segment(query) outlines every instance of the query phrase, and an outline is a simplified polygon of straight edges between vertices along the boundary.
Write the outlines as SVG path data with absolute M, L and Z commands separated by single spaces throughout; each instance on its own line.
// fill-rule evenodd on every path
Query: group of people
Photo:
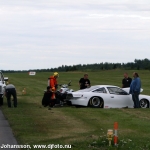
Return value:
M 56 72 L 53 72 L 55 73 L 51 76 L 50 77 L 48 81 L 47 91 L 45 92 L 43 97 L 42 100 L 42 104 L 44 107 L 49 106 L 49 108 L 50 110 L 52 106 L 53 108 L 56 102 L 56 95 L 55 94 L 57 90 L 58 84 L 57 79 L 59 76 L 60 75 Z
M 49 106 L 49 109 L 51 109 L 51 107 L 54 107 L 56 103 L 56 95 L 58 84 L 57 79 L 59 76 L 58 72 L 53 72 L 55 73 L 51 76 L 50 77 L 48 81 L 47 91 L 44 93 L 44 95 L 42 99 L 42 105 L 46 107 L 47 106 Z M 79 83 L 80 89 L 84 89 L 90 87 L 90 80 L 88 78 L 88 74 L 84 74 L 84 77 L 79 80 Z
M 124 78 L 122 80 L 122 88 L 130 88 L 129 93 L 130 95 L 131 93 L 132 97 L 134 104 L 134 108 L 140 108 L 139 97 L 140 92 L 141 88 L 141 81 L 139 77 L 138 73 L 134 72 L 133 75 L 133 79 L 128 76 L 128 73 L 124 73 Z M 47 101 L 45 105 L 45 106 L 49 105 L 50 107 L 54 107 L 54 106 L 56 102 L 56 96 L 55 94 L 57 90 L 58 85 L 57 80 L 57 79 L 59 76 L 59 75 L 56 71 L 49 79 L 49 84 L 42 100 L 42 104 L 44 105 L 44 102 Z M 84 89 L 90 87 L 91 85 L 90 80 L 88 78 L 88 74 L 84 74 L 84 75 L 79 81 L 79 85 L 80 89 Z M 46 99 L 49 99 L 47 98 L 50 97 L 48 102 Z
M 124 73 L 124 79 L 122 81 L 122 88 L 128 88 L 128 87 L 130 88 L 129 93 L 130 94 L 132 95 L 132 99 L 134 103 L 134 108 L 140 108 L 139 97 L 139 96 L 141 89 L 141 81 L 139 76 L 138 73 L 134 72 L 133 75 L 133 79 L 130 78 L 127 73 Z
M 124 73 L 124 78 L 122 80 L 122 88 L 130 88 L 129 93 L 130 95 L 131 93 L 132 97 L 134 104 L 134 108 L 140 108 L 139 97 L 140 92 L 141 88 L 141 81 L 139 77 L 138 73 L 134 72 L 133 75 L 133 79 L 128 76 L 128 73 Z M 91 84 L 89 79 L 88 78 L 88 74 L 84 74 L 84 77 L 79 80 L 80 89 L 84 89 L 88 87 L 90 87 Z
M 128 76 L 128 73 L 124 73 L 124 78 L 122 80 L 122 88 L 130 88 L 129 93 L 130 95 L 131 93 L 132 97 L 134 104 L 134 108 L 140 108 L 139 97 L 140 92 L 141 88 L 141 81 L 139 76 L 138 73 L 134 72 L 133 75 L 133 79 Z M 42 105 L 52 107 L 56 104 L 56 95 L 55 95 L 57 90 L 58 84 L 57 79 L 59 76 L 60 75 L 56 72 L 53 72 L 55 73 L 51 76 L 50 77 L 48 83 L 47 90 L 44 94 L 42 101 Z M 5 88 L 5 95 L 7 99 L 7 103 L 8 107 L 10 107 L 12 106 L 11 101 L 11 94 L 13 97 L 13 103 L 14 107 L 17 107 L 17 96 L 15 86 L 12 84 L 7 84 Z M 90 87 L 91 85 L 90 80 L 88 78 L 88 74 L 84 74 L 83 79 L 82 77 L 79 81 L 79 85 L 80 89 L 84 89 Z M 0 102 L 0 106 L 3 105 L 3 99 L 1 99 Z
M 55 107 L 54 106 L 56 103 L 56 93 L 58 85 L 57 79 L 59 76 L 58 72 L 53 72 L 55 73 L 51 76 L 50 77 L 48 83 L 47 89 L 45 93 L 44 94 L 42 101 L 42 105 L 51 107 Z M 5 88 L 5 92 L 4 92 L 7 99 L 7 103 L 8 107 L 12 107 L 12 103 L 11 96 L 13 96 L 13 103 L 14 107 L 17 107 L 17 95 L 15 86 L 12 84 L 7 84 Z M 86 88 L 90 86 L 90 80 L 88 78 L 88 74 L 84 74 L 84 77 L 80 79 L 79 83 L 80 87 L 80 89 L 82 89 Z M 1 99 L 0 102 L 0 106 L 4 105 L 3 104 L 3 99 Z

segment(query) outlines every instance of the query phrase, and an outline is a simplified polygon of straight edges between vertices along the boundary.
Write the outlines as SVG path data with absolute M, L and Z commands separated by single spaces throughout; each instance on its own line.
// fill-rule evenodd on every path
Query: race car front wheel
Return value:
M 141 99 L 140 102 L 140 107 L 143 108 L 148 108 L 149 106 L 148 100 L 144 99 Z
M 90 100 L 90 106 L 96 108 L 97 108 L 101 107 L 102 109 L 103 101 L 101 98 L 97 97 L 92 97 Z

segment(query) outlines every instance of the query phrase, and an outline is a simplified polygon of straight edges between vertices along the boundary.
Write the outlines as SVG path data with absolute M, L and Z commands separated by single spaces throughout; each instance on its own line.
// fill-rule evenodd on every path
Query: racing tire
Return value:
M 144 99 L 141 99 L 140 102 L 140 108 L 148 108 L 149 107 L 149 103 L 148 100 Z
M 99 97 L 92 97 L 90 100 L 90 106 L 94 108 L 103 108 L 103 100 Z

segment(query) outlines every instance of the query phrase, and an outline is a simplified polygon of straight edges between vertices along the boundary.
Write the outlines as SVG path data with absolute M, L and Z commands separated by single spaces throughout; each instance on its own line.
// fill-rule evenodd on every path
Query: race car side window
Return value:
M 99 88 L 95 90 L 92 92 L 99 93 L 107 93 L 105 89 L 106 88 Z
M 121 95 L 128 95 L 128 93 L 121 89 L 116 87 L 107 87 L 108 90 L 110 94 Z

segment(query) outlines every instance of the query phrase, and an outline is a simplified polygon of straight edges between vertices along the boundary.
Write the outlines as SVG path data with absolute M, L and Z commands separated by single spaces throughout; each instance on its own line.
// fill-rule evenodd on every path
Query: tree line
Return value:
M 150 60 L 146 58 L 142 60 L 138 59 L 135 59 L 134 62 L 122 63 L 111 63 L 107 62 L 103 63 L 104 62 L 99 63 L 89 64 L 85 64 L 81 65 L 83 64 L 71 65 L 73 66 L 69 65 L 70 66 L 64 65 L 60 66 L 56 68 L 40 69 L 24 70 L 0 70 L 5 73 L 22 72 L 27 72 L 31 71 L 40 72 L 56 72 L 54 71 L 60 72 L 77 71 L 90 71 L 107 70 L 117 69 L 134 70 L 132 69 L 137 70 L 150 70 Z

